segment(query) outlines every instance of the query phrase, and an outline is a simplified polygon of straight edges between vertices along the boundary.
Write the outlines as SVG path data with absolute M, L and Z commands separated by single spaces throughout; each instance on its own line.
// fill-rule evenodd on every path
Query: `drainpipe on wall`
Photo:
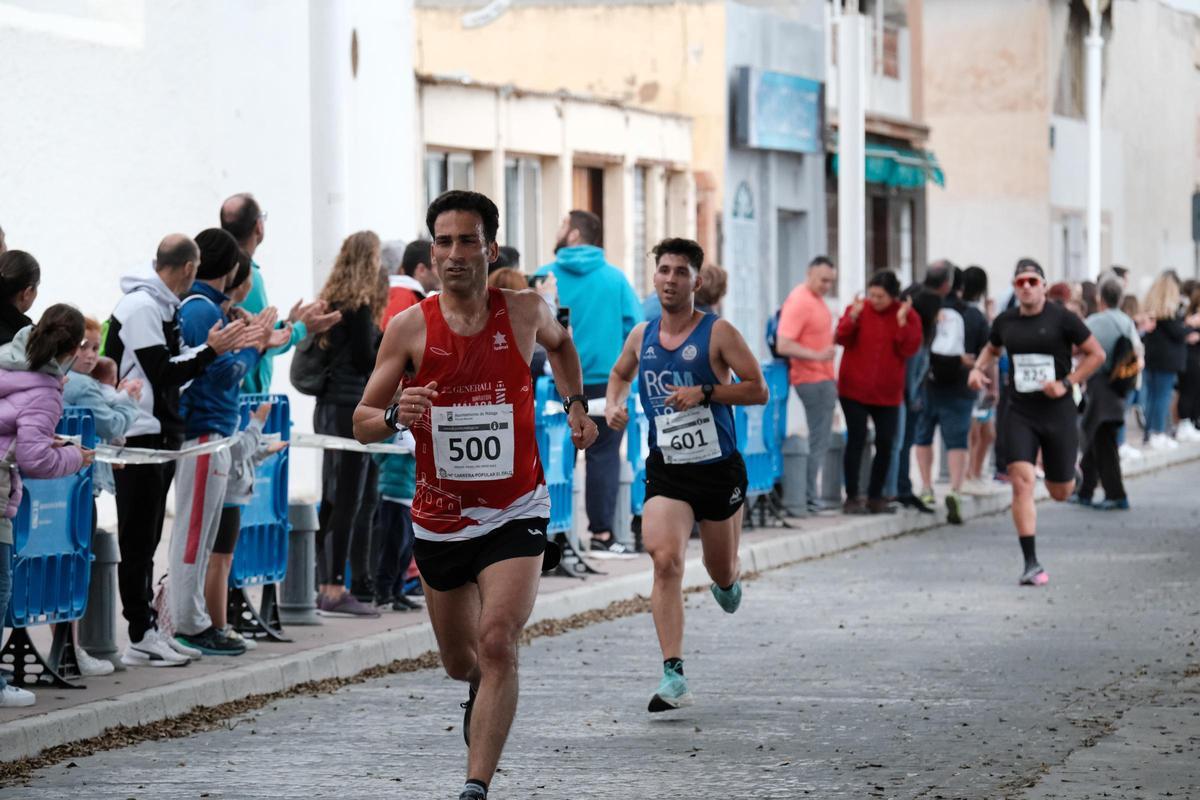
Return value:
M 1102 65 L 1103 39 L 1101 32 L 1101 0 L 1088 0 L 1091 26 L 1090 34 L 1086 38 L 1087 60 L 1087 117 L 1089 149 L 1087 228 L 1087 247 L 1088 279 L 1094 279 L 1101 271 L 1101 127 Z
M 864 68 L 866 21 L 860 13 L 858 0 L 850 0 L 837 18 L 838 40 L 838 217 L 839 299 L 844 307 L 865 289 L 865 121 L 864 112 L 866 72 Z M 835 2 L 835 16 L 840 5 Z
M 349 84 L 351 77 L 351 49 L 352 33 L 344 4 L 335 0 L 319 0 L 310 6 L 310 104 L 311 128 L 312 221 L 314 286 L 320 287 L 331 269 L 343 239 L 349 231 L 347 126 Z

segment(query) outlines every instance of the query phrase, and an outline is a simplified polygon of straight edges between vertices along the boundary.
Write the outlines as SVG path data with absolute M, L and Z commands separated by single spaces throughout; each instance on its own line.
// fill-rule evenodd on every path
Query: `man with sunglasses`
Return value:
M 1011 401 L 1004 420 L 1005 447 L 1009 457 L 1008 472 L 1013 493 L 1012 514 L 1026 565 L 1019 584 L 1039 587 L 1048 583 L 1048 576 L 1038 562 L 1035 549 L 1036 509 L 1033 497 L 1037 456 L 1041 449 L 1046 488 L 1054 500 L 1066 501 L 1074 490 L 1078 437 L 1077 412 L 1073 394 L 1105 360 L 1105 353 L 1082 319 L 1059 304 L 1047 301 L 1045 275 L 1039 264 L 1031 259 L 1022 259 L 1017 263 L 1013 284 L 1017 305 L 995 318 L 987 346 L 968 377 L 971 388 L 978 391 L 990 382 L 986 371 L 1005 349 L 1012 363 L 1008 378 Z M 1072 371 L 1072 353 L 1077 347 L 1083 356 Z

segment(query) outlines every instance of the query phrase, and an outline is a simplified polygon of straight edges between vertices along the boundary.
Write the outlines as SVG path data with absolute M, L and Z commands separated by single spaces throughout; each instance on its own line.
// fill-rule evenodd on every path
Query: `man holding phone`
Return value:
M 574 210 L 567 215 L 559 232 L 555 261 L 539 269 L 536 277 L 546 276 L 557 283 L 559 323 L 570 329 L 582 364 L 585 394 L 589 401 L 589 415 L 598 426 L 599 436 L 595 444 L 586 451 L 586 483 L 585 494 L 592 554 L 603 557 L 622 557 L 630 554 L 613 536 L 613 520 L 620 475 L 620 433 L 609 428 L 604 421 L 604 402 L 609 374 L 619 355 L 625 338 L 642 319 L 641 306 L 624 273 L 606 261 L 603 249 L 602 223 L 598 216 L 588 211 Z

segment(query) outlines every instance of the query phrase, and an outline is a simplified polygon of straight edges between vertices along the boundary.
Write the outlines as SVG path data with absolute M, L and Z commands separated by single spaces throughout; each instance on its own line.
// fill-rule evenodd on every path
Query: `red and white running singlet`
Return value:
M 488 288 L 489 317 L 484 329 L 472 337 L 462 337 L 451 331 L 442 314 L 437 295 L 421 302 L 426 324 L 426 344 L 415 384 L 421 386 L 437 380 L 437 397 L 432 408 L 411 427 L 416 446 L 416 484 L 412 512 L 415 536 L 424 540 L 444 541 L 477 538 L 515 519 L 550 516 L 550 505 L 535 437 L 535 400 L 529 367 L 522 356 L 514 336 L 502 290 Z

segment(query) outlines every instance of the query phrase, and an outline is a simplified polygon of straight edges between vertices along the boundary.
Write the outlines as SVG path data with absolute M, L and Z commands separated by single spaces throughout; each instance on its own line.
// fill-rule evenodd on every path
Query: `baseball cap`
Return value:
M 1037 262 L 1032 259 L 1026 258 L 1022 258 L 1017 263 L 1014 274 L 1014 278 L 1027 273 L 1033 273 L 1037 275 L 1045 282 L 1046 277 L 1042 268 Z

